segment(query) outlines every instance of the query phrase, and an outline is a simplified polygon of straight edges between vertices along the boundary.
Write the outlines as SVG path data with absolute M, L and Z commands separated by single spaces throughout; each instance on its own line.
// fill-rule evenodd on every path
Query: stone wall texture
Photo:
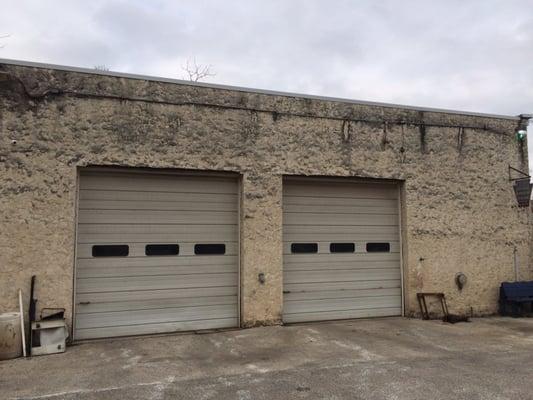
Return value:
M 514 279 L 514 248 L 517 254 L 521 279 L 531 279 L 529 208 L 519 208 L 508 175 L 508 165 L 528 171 L 526 144 L 514 138 L 519 119 L 467 115 L 236 90 L 194 85 L 0 63 L 0 313 L 17 309 L 17 289 L 22 288 L 27 299 L 31 274 L 37 275 L 38 307 L 65 307 L 71 319 L 73 287 L 77 170 L 89 165 L 232 171 L 242 174 L 241 258 L 242 326 L 280 323 L 282 307 L 282 176 L 301 175 L 396 179 L 402 182 L 403 266 L 406 315 L 417 314 L 416 292 L 442 291 L 446 294 L 451 312 L 482 315 L 496 312 L 499 282 Z M 467 274 L 468 284 L 460 292 L 453 281 L 458 271 Z M 258 272 L 266 273 L 266 284 L 260 285 L 257 279 Z

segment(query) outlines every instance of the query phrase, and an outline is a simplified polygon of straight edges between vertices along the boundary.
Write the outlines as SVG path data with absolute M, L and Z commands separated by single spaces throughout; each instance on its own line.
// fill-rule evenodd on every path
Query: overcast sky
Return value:
M 86 67 L 105 65 L 112 70 L 178 78 L 185 77 L 181 66 L 194 57 L 199 64 L 211 64 L 216 76 L 208 78 L 208 82 L 358 99 L 513 115 L 533 112 L 533 0 L 241 0 L 204 1 L 200 0 L 98 0 L 84 1 L 2 0 L 0 11 L 0 34 L 10 35 L 1 40 L 0 57 Z

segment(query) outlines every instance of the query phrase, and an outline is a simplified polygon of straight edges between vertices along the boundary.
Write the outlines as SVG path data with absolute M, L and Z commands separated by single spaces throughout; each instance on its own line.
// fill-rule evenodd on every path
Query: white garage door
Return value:
M 384 184 L 322 181 L 314 179 L 300 180 L 287 179 L 284 183 L 283 208 L 284 275 L 284 300 L 283 321 L 296 322 L 401 315 L 402 311 L 398 190 L 397 184 Z
M 74 339 L 83 339 L 238 326 L 238 180 L 219 177 L 208 177 L 92 171 L 82 173 L 80 178 L 75 299 L 75 320 Z

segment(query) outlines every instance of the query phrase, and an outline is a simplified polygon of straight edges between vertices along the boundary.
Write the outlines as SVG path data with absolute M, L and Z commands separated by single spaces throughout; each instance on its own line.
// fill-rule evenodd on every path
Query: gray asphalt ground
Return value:
M 83 400 L 104 399 L 358 399 L 422 399 L 426 400 L 449 399 L 533 399 L 533 319 L 491 318 L 475 319 L 471 322 L 452 325 L 436 321 L 425 321 L 402 318 L 388 318 L 259 328 L 198 334 L 182 334 L 89 342 L 70 346 L 64 354 L 12 360 L 0 362 L 0 399 L 79 399 Z

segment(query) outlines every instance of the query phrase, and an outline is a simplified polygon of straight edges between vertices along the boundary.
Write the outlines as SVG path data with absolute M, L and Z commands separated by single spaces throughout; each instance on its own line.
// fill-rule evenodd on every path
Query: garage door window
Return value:
M 291 246 L 291 253 L 317 253 L 318 251 L 318 244 L 316 243 L 292 243 Z
M 224 255 L 226 250 L 226 248 L 225 244 L 196 244 L 194 248 L 194 251 L 195 255 Z
M 355 244 L 353 243 L 331 243 L 330 246 L 330 252 L 333 253 L 354 253 L 355 251 Z
M 129 255 L 129 245 L 93 245 L 92 248 L 92 257 L 124 257 Z
M 151 245 L 146 245 L 145 250 L 145 255 L 150 256 L 156 256 L 175 255 L 179 255 L 179 245 L 175 244 L 149 244 Z
M 390 252 L 390 243 L 382 242 L 378 242 L 374 243 L 367 243 L 366 246 L 366 251 L 369 252 Z

